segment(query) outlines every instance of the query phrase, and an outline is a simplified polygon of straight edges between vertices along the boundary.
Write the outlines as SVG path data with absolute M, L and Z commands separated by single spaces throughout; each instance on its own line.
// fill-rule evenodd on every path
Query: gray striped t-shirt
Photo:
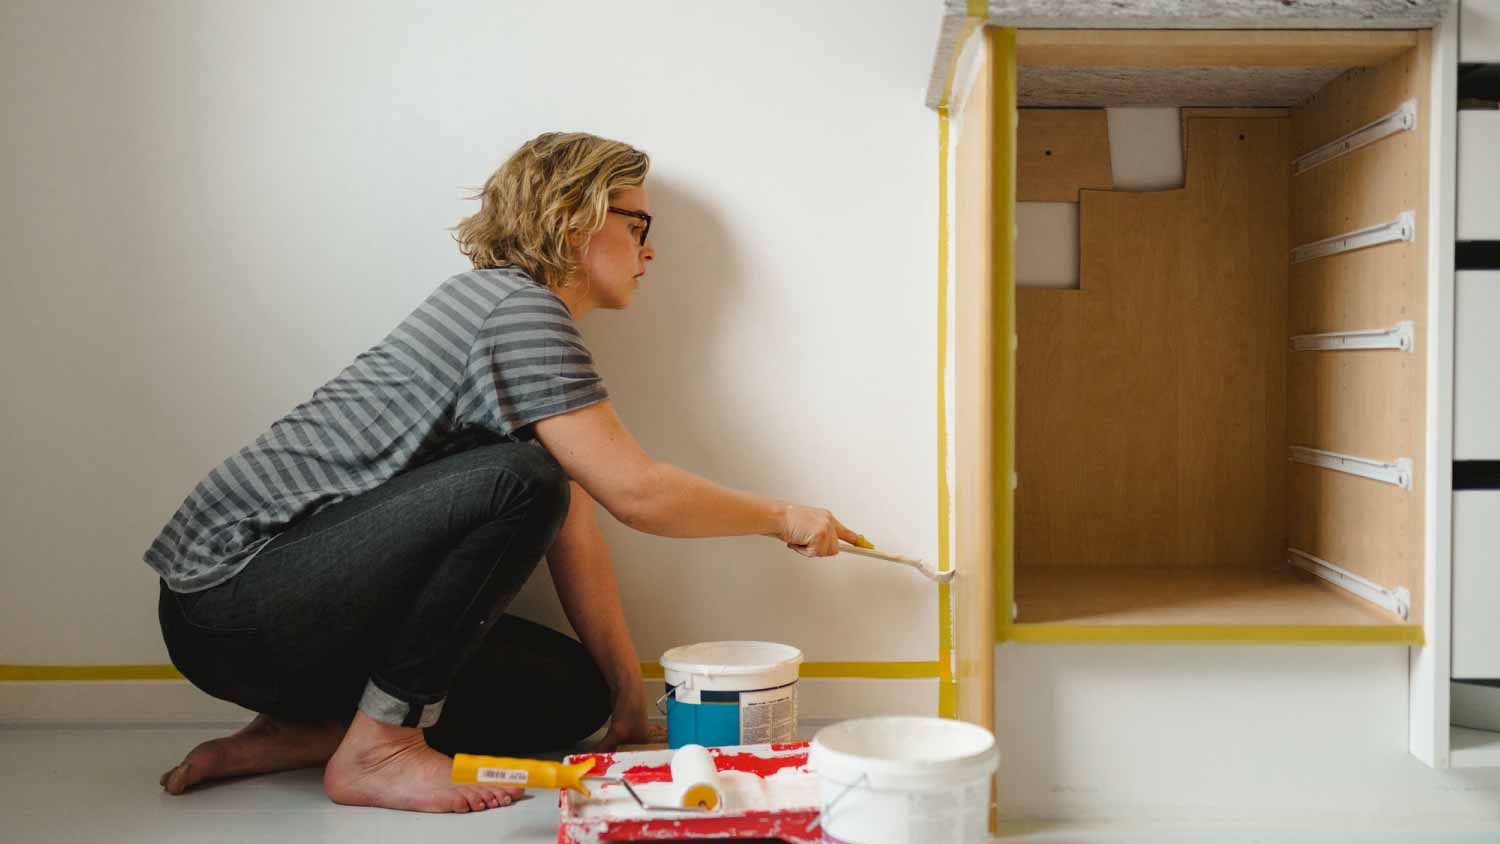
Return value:
M 217 466 L 197 485 L 143 556 L 173 591 L 194 593 L 232 578 L 286 526 L 336 502 L 370 490 L 404 470 L 486 441 L 529 439 L 532 423 L 602 401 L 608 396 L 563 300 L 517 269 L 471 271 L 448 279 L 391 333 L 250 444 Z

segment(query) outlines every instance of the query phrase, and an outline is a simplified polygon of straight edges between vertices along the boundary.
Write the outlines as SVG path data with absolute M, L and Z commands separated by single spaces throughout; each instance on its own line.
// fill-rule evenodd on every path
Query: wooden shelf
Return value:
M 1170 567 L 1081 566 L 1021 566 L 1015 574 L 1015 593 L 1020 616 L 1001 633 L 1004 640 L 1030 642 L 1227 642 L 1365 644 L 1421 644 L 1422 627 L 1403 622 L 1396 616 L 1291 566 L 1237 567 L 1203 565 Z

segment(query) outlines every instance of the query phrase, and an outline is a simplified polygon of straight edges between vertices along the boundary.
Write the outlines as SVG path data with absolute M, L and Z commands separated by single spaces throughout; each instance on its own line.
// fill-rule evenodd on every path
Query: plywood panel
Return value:
M 1103 109 L 1022 109 L 1019 113 L 1016 150 L 1017 202 L 1076 202 L 1081 189 L 1109 189 L 1113 188 L 1107 114 Z
M 1400 618 L 1292 566 L 1230 567 L 1214 565 L 1175 567 L 1097 567 L 1037 566 L 1020 571 L 1017 592 L 1021 623 L 1061 623 L 1091 625 L 1344 625 L 1401 624 Z
M 1307 98 L 1341 73 L 1339 67 L 1202 67 L 1194 68 L 1156 67 L 1078 67 L 1030 66 L 1020 69 L 1020 104 L 1030 107 L 1112 107 L 1153 105 L 1288 107 Z
M 1416 492 L 1357 476 L 1300 464 L 1290 464 L 1287 498 L 1289 544 L 1389 588 L 1404 586 L 1412 592 L 1412 621 L 1420 624 L 1420 580 L 1412 580 L 1407 572 L 1421 567 L 1421 544 L 1402 541 L 1406 535 L 1421 536 L 1422 513 L 1406 505 Z
M 1290 129 L 1287 119 L 1230 118 L 1190 120 L 1186 189 L 1142 194 L 1084 191 L 1081 208 L 1081 290 L 1019 290 L 1017 560 L 1019 565 L 1150 566 L 1265 566 L 1281 560 L 1284 524 L 1287 177 Z
M 1290 544 L 1388 587 L 1404 586 L 1412 591 L 1413 621 L 1419 623 L 1422 604 L 1427 276 L 1428 37 L 1422 34 L 1416 49 L 1376 67 L 1351 70 L 1293 111 L 1294 154 L 1302 154 L 1393 111 L 1407 98 L 1418 100 L 1417 128 L 1392 136 L 1292 178 L 1292 241 L 1303 243 L 1387 221 L 1408 210 L 1417 214 L 1416 239 L 1296 264 L 1290 270 L 1288 334 L 1390 327 L 1403 319 L 1414 322 L 1416 344 L 1412 352 L 1298 352 L 1289 357 L 1288 437 L 1291 443 L 1385 460 L 1408 456 L 1414 463 L 1413 489 L 1408 491 L 1365 479 L 1303 466 L 1293 467 L 1287 504 Z

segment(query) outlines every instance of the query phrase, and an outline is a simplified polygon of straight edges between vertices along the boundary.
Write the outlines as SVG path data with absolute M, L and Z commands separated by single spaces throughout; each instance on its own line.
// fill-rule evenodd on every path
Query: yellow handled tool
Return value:
M 671 765 L 676 805 L 652 804 L 643 800 L 630 783 L 619 777 L 587 776 L 594 766 L 594 760 L 569 765 L 559 762 L 466 754 L 455 754 L 450 779 L 456 783 L 473 783 L 515 788 L 531 788 L 572 789 L 587 797 L 593 796 L 583 783 L 585 779 L 621 785 L 629 795 L 643 810 L 668 812 L 710 812 L 718 809 L 722 801 L 722 785 L 709 752 L 701 746 L 686 745 L 674 754 Z
M 595 765 L 592 760 L 571 765 L 558 762 L 464 754 L 455 754 L 450 778 L 456 783 L 475 783 L 517 788 L 571 789 L 590 797 L 589 791 L 581 781 Z

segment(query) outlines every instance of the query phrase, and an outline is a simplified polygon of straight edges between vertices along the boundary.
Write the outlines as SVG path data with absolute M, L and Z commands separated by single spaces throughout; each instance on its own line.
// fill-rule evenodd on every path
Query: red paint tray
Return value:
M 709 749 L 725 788 L 724 810 L 711 814 L 646 813 L 633 806 L 621 785 L 589 782 L 592 799 L 566 790 L 560 796 L 559 844 L 591 844 L 601 842 L 691 840 L 712 839 L 777 839 L 793 844 L 817 844 L 821 839 L 817 785 L 814 775 L 808 771 L 808 742 L 784 744 L 750 745 Z M 594 760 L 593 776 L 620 776 L 641 792 L 665 788 L 671 781 L 671 750 L 569 755 L 567 764 Z

